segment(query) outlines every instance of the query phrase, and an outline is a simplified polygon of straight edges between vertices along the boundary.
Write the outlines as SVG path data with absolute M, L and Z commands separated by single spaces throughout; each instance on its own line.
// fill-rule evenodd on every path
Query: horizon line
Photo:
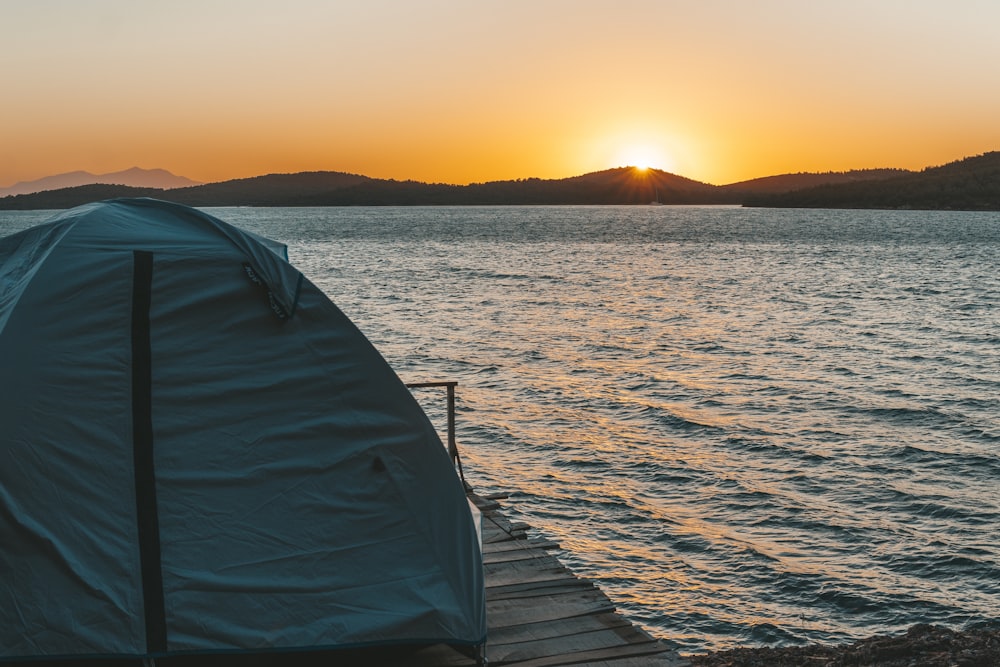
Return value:
M 273 176 L 313 173 L 336 173 L 375 180 L 418 183 L 459 187 L 526 180 L 559 181 L 610 171 L 630 169 L 642 172 L 655 172 L 715 187 L 723 187 L 771 178 L 808 174 L 821 175 L 879 171 L 897 171 L 909 173 L 916 173 L 977 157 L 981 157 L 997 151 L 992 150 L 961 157 L 944 163 L 929 165 L 917 170 L 890 166 L 855 168 L 840 170 L 782 172 L 719 184 L 702 181 L 654 166 L 622 165 L 560 177 L 525 176 L 459 183 L 408 178 L 378 177 L 357 172 L 334 169 L 304 169 L 296 171 L 272 171 L 249 176 L 240 176 L 218 180 L 199 181 L 164 167 L 141 167 L 136 165 L 108 172 L 96 173 L 83 169 L 78 169 L 56 173 L 29 180 L 21 180 L 6 186 L 0 186 L 0 191 L 11 189 L 49 179 L 81 173 L 99 177 L 122 173 L 135 170 L 146 172 L 161 171 L 174 177 L 192 181 L 193 184 L 159 189 L 170 190 Z M 98 184 L 117 185 L 113 183 L 93 183 Z

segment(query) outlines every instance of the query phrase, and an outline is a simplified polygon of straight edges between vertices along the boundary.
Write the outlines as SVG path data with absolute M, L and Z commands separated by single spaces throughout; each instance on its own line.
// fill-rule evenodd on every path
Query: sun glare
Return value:
M 633 167 L 640 171 L 646 171 L 652 168 L 663 169 L 665 161 L 663 155 L 656 149 L 649 146 L 630 146 L 623 149 L 619 154 L 619 165 Z

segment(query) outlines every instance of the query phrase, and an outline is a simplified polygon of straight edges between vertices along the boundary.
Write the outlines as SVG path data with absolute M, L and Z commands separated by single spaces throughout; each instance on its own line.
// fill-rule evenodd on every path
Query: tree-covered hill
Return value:
M 914 173 L 906 173 L 883 179 L 853 183 L 829 184 L 783 193 L 750 195 L 744 199 L 744 205 L 767 207 L 914 209 L 982 210 L 1000 210 L 1000 152 L 991 152 Z
M 866 169 L 838 172 L 812 173 L 804 172 L 763 177 L 722 186 L 726 189 L 747 193 L 764 194 L 784 193 L 822 185 L 835 185 L 865 181 L 878 180 L 914 173 L 909 171 L 900 169 Z

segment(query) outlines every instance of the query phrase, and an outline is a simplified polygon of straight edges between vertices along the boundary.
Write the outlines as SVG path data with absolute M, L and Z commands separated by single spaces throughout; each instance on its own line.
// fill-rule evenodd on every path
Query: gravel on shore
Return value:
M 740 648 L 713 653 L 684 656 L 695 667 L 1000 667 L 1000 626 L 964 631 L 956 631 L 937 625 L 919 624 L 911 627 L 905 634 L 897 636 L 875 636 L 847 645 L 828 646 L 815 645 L 775 648 Z

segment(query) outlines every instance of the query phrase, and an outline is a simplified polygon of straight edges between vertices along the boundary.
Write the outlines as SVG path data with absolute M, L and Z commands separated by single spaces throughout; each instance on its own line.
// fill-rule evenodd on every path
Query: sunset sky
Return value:
M 310 170 L 344 171 L 382 178 L 461 183 L 528 177 L 560 178 L 639 162 L 716 185 L 779 173 L 881 167 L 925 168 L 1000 148 L 1000 3 L 995 0 L 395 0 L 170 0 L 0 0 L 0 187 L 76 169 L 104 173 L 133 167 L 161 168 L 201 181 Z

